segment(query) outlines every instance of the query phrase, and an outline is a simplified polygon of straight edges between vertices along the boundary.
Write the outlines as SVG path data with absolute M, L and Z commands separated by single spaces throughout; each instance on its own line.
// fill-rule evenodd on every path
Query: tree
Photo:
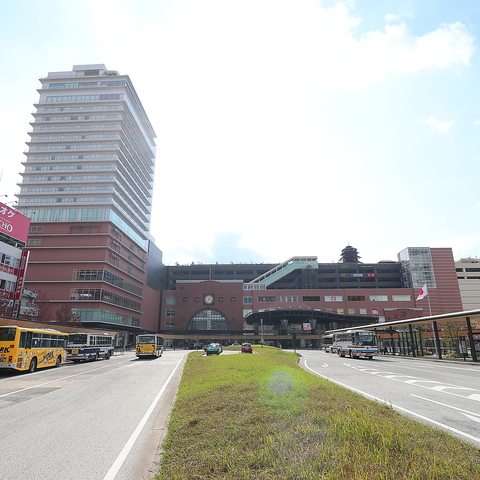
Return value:
M 442 325 L 443 327 L 442 329 L 444 333 L 443 338 L 444 343 L 451 353 L 460 354 L 458 340 L 466 328 L 465 322 L 447 322 Z
M 21 315 L 21 318 L 28 320 L 32 320 L 45 323 L 50 323 L 52 319 L 52 307 L 47 295 L 39 291 L 34 303 L 33 306 Z
M 56 318 L 56 322 L 58 325 L 73 326 L 81 326 L 81 316 L 73 309 L 69 305 L 64 305 L 59 309 L 57 309 L 55 314 Z
M 11 300 L 6 296 L 0 295 L 0 316 L 4 317 L 11 316 L 12 316 L 13 307 L 12 306 L 12 300 Z

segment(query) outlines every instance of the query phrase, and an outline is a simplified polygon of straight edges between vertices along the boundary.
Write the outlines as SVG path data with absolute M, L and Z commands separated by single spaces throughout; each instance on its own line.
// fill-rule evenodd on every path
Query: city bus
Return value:
M 87 361 L 95 361 L 101 358 L 108 360 L 114 353 L 114 336 L 107 333 L 98 333 L 76 333 L 68 335 L 67 354 L 67 360 L 70 360 L 74 362 Z
M 155 357 L 157 358 L 162 356 L 164 347 L 164 342 L 163 337 L 158 334 L 143 334 L 136 337 L 136 356 L 140 358 L 141 357 Z
M 327 352 L 331 351 L 331 349 L 333 342 L 333 338 L 334 338 L 333 334 L 323 334 L 322 337 L 322 341 L 321 348 L 325 350 L 325 352 Z
M 34 372 L 39 368 L 58 366 L 66 362 L 66 349 L 68 334 L 53 329 L 29 328 L 21 327 L 13 325 L 0 326 L 0 369 Z
M 375 332 L 363 330 L 350 330 L 343 332 L 333 332 L 333 343 L 331 349 L 332 353 L 337 353 L 339 356 L 344 357 L 348 355 L 351 358 L 358 358 L 362 357 L 372 359 L 374 355 L 378 354 L 377 338 Z

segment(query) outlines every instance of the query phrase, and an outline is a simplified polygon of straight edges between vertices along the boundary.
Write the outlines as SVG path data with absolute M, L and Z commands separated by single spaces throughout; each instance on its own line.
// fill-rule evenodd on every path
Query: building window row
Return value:
M 79 175 L 75 176 L 45 176 L 31 177 L 29 183 L 59 182 L 76 182 L 99 181 L 114 181 L 115 179 L 114 175 Z
M 368 300 L 374 302 L 384 302 L 389 300 L 388 295 L 369 295 Z M 367 297 L 363 295 L 350 295 L 346 297 L 348 302 L 363 302 L 367 300 Z M 325 302 L 344 302 L 344 296 L 340 295 L 336 296 L 324 296 Z M 411 302 L 411 295 L 392 295 L 392 301 L 400 301 Z M 313 295 L 315 296 L 302 296 L 302 302 L 321 302 L 321 296 Z M 258 296 L 258 302 L 276 302 L 276 296 Z M 298 302 L 298 297 L 296 296 L 280 296 L 280 302 Z M 244 297 L 244 304 L 253 304 L 253 297 Z
M 124 94 L 98 94 L 96 95 L 83 95 L 57 96 L 48 96 L 46 99 L 46 103 L 59 103 L 82 102 L 100 101 L 113 100 L 124 100 Z
M 120 146 L 117 144 L 97 144 L 93 145 L 89 144 L 83 144 L 79 145 L 36 145 L 30 147 L 30 152 L 52 151 L 75 150 L 119 150 Z
M 54 125 L 37 127 L 33 129 L 33 133 L 48 132 L 65 132 L 84 131 L 99 130 L 103 131 L 108 130 L 120 130 L 122 125 L 116 124 L 108 124 L 92 125 L 88 124 L 86 125 Z
M 110 284 L 134 294 L 140 296 L 142 295 L 142 289 L 138 286 L 129 282 L 125 281 L 124 279 L 105 270 L 78 269 L 73 271 L 73 281 L 102 281 Z
M 124 110 L 124 107 L 121 105 L 99 105 L 95 106 L 91 105 L 81 106 L 59 107 L 46 107 L 37 109 L 37 113 L 45 113 L 76 112 L 95 111 L 99 111 Z M 61 122 L 67 117 L 55 117 L 51 120 L 55 120 L 58 118 Z M 91 117 L 91 119 L 98 119 L 95 117 Z
M 72 289 L 70 295 L 70 300 L 81 301 L 102 301 L 123 307 L 132 310 L 141 311 L 141 307 L 140 303 L 132 300 L 113 293 L 103 289 Z
M 101 154 L 95 155 L 89 154 L 87 155 L 50 155 L 34 156 L 33 158 L 29 158 L 28 162 L 41 162 L 60 161 L 58 162 L 84 160 L 88 161 L 95 160 L 112 160 L 117 161 L 118 159 L 117 155 L 107 154 Z M 100 165 L 98 166 L 101 167 L 106 168 L 106 166 Z
M 116 134 L 93 134 L 89 135 L 66 135 L 48 136 L 32 137 L 31 142 L 49 142 L 66 141 L 70 141 L 89 140 L 87 141 L 96 140 L 105 140 L 120 139 L 120 135 Z
M 91 88 L 117 86 L 126 86 L 126 80 L 117 80 L 115 81 L 107 81 L 85 82 L 63 83 L 55 83 L 49 84 L 48 89 L 60 89 L 83 88 Z
M 128 315 L 123 314 L 116 312 L 109 311 L 101 309 L 80 309 L 76 308 L 76 313 L 79 314 L 82 322 L 90 322 L 107 323 L 130 326 L 139 326 L 140 321 L 139 317 L 135 317 Z
M 84 121 L 109 121 L 122 120 L 122 115 L 84 115 L 86 116 L 54 117 L 43 117 L 35 122 L 35 124 L 39 124 L 45 122 L 55 122 Z M 75 128 L 75 126 L 70 127 L 54 126 L 49 127 L 41 127 L 39 131 L 49 131 L 44 129 L 52 129 L 65 128 L 63 129 Z M 99 127 L 105 128 L 105 125 Z

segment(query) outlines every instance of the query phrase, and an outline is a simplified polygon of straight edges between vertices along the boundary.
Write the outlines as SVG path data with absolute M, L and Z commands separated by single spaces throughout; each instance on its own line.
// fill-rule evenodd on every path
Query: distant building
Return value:
M 317 332 L 339 327 L 340 325 L 357 324 L 357 318 L 365 318 L 365 323 L 371 322 L 374 316 L 379 322 L 384 322 L 463 310 L 452 251 L 448 248 L 432 248 L 406 249 L 399 254 L 399 261 L 381 261 L 377 263 L 361 263 L 357 251 L 352 247 L 342 253 L 342 260 L 338 263 L 318 263 L 317 257 L 294 257 L 280 264 L 220 264 L 172 266 L 166 267 L 166 289 L 162 291 L 161 331 L 207 332 L 234 331 L 239 332 L 258 327 L 259 320 L 269 319 L 269 328 L 279 332 L 281 328 L 280 319 L 288 319 L 289 329 L 300 330 L 314 321 Z M 417 301 L 418 293 L 426 282 L 429 289 L 429 298 Z M 353 261 L 347 262 L 346 252 Z
M 29 290 L 46 295 L 55 310 L 67 305 L 80 316 L 83 325 L 122 330 L 132 334 L 143 329 L 158 329 L 159 293 L 148 287 L 147 276 L 151 239 L 149 234 L 155 159 L 155 133 L 130 78 L 100 64 L 74 66 L 72 71 L 52 72 L 41 80 L 40 97 L 35 107 L 21 185 L 17 209 L 32 220 L 27 245 L 31 255 L 26 282 Z
M 463 258 L 455 263 L 458 282 L 464 310 L 468 311 L 469 310 L 480 309 L 480 259 L 474 258 Z

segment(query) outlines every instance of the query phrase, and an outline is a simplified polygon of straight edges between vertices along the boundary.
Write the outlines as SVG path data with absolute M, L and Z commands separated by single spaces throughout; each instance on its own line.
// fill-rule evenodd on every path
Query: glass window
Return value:
M 370 301 L 388 301 L 388 296 L 386 295 L 371 295 L 370 297 Z
M 365 301 L 365 296 L 358 295 L 356 296 L 347 296 L 347 300 L 350 301 L 354 302 L 355 301 Z
M 343 296 L 339 295 L 340 296 L 325 296 L 325 301 L 328 302 L 342 302 L 343 300 Z
M 392 295 L 392 300 L 395 301 L 411 301 L 411 296 L 409 295 Z

